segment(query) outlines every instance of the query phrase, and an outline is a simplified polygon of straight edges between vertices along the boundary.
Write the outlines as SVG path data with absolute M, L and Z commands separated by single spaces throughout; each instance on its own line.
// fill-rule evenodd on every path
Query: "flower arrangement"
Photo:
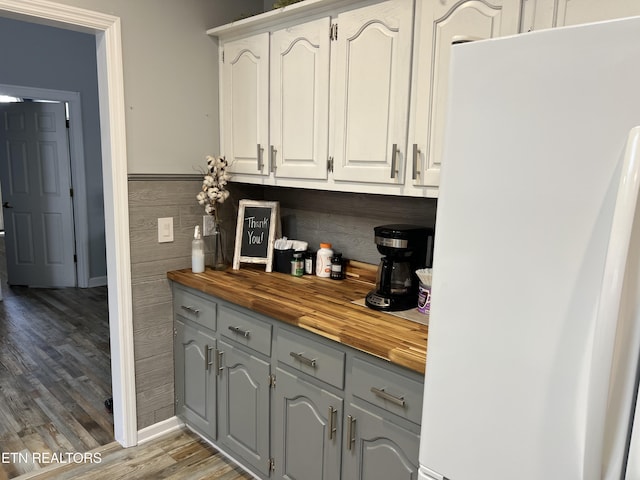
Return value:
M 198 203 L 205 207 L 205 213 L 215 217 L 216 224 L 219 220 L 218 213 L 218 206 L 224 202 L 229 196 L 229 191 L 225 188 L 231 176 L 227 171 L 228 163 L 224 157 L 215 157 L 208 155 L 206 157 L 207 165 L 207 169 L 204 175 L 202 189 L 196 196 Z

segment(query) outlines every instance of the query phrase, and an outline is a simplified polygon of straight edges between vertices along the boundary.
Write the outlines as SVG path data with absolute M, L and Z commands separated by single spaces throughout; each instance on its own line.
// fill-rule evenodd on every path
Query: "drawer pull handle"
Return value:
M 257 147 L 257 169 L 258 171 L 262 171 L 263 167 L 263 161 L 262 157 L 263 149 L 262 147 L 258 142 Z
M 223 356 L 224 352 L 219 350 L 216 350 L 217 366 L 217 370 L 216 375 L 219 376 L 221 375 L 224 369 L 223 362 Z
M 330 440 L 333 439 L 333 438 L 337 431 L 336 423 L 336 419 L 337 409 L 331 406 L 328 407 L 329 427 L 328 432 L 328 436 Z
M 209 371 L 211 366 L 212 366 L 211 356 L 210 354 L 212 349 L 209 345 L 205 345 L 205 370 Z
M 375 387 L 371 387 L 370 391 L 380 398 L 387 400 L 399 406 L 404 407 L 406 404 L 403 396 L 398 397 L 393 395 L 386 392 L 384 388 L 380 389 Z
M 351 451 L 356 440 L 355 437 L 355 428 L 356 418 L 351 415 L 347 415 L 347 449 Z
M 249 337 L 251 332 L 249 330 L 245 330 L 239 327 L 233 326 L 229 326 L 228 329 L 234 333 L 240 335 L 244 336 L 245 338 Z
M 399 150 L 397 146 L 397 144 L 393 144 L 392 147 L 392 155 L 391 166 L 390 179 L 394 179 L 398 173 L 397 162 L 397 156 L 399 152 Z
M 316 359 L 311 359 L 304 356 L 303 353 L 290 352 L 290 356 L 304 364 L 314 368 L 316 367 Z
M 191 306 L 187 306 L 183 305 L 180 307 L 184 310 L 197 316 L 200 312 L 199 310 Z

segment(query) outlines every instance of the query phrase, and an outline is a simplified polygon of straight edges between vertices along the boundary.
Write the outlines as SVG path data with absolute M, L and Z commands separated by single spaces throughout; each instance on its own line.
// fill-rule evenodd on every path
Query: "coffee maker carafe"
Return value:
M 383 254 L 378 268 L 376 280 L 376 288 L 367 295 L 365 302 L 368 307 L 378 310 L 396 311 L 409 309 L 417 306 L 418 281 L 415 271 L 420 268 L 431 267 L 433 247 L 433 229 L 419 226 L 402 224 L 381 225 L 374 228 L 375 240 L 378 251 Z

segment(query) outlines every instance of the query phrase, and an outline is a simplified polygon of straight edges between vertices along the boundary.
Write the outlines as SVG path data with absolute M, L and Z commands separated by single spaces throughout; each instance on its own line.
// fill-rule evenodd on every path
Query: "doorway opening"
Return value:
M 25 21 L 94 34 L 96 38 L 96 54 L 98 62 L 98 84 L 102 154 L 107 262 L 107 272 L 113 404 L 114 434 L 116 440 L 126 447 L 135 445 L 137 441 L 135 370 L 133 344 L 132 305 L 130 263 L 126 139 L 122 57 L 120 19 L 115 16 L 43 0 L 0 0 L 0 15 Z

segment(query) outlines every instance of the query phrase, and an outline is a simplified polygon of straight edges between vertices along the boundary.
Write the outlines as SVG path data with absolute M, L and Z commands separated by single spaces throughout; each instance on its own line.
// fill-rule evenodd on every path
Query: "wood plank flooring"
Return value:
M 40 466 L 33 458 L 33 454 L 76 452 L 84 452 L 113 442 L 113 420 L 103 403 L 111 395 L 111 382 L 107 291 L 106 287 L 86 289 L 32 289 L 24 287 L 9 287 L 6 282 L 4 251 L 4 238 L 0 237 L 0 283 L 3 299 L 0 303 L 0 480 L 17 476 Z M 15 461 L 18 454 L 29 457 L 29 461 Z
M 15 480 L 76 480 L 159 479 L 182 480 L 210 479 L 225 480 L 247 480 L 253 478 L 228 461 L 212 447 L 187 429 L 182 429 L 139 446 L 124 449 L 114 442 L 93 451 L 87 462 L 72 462 L 62 465 L 52 465 L 41 471 L 26 474 Z

